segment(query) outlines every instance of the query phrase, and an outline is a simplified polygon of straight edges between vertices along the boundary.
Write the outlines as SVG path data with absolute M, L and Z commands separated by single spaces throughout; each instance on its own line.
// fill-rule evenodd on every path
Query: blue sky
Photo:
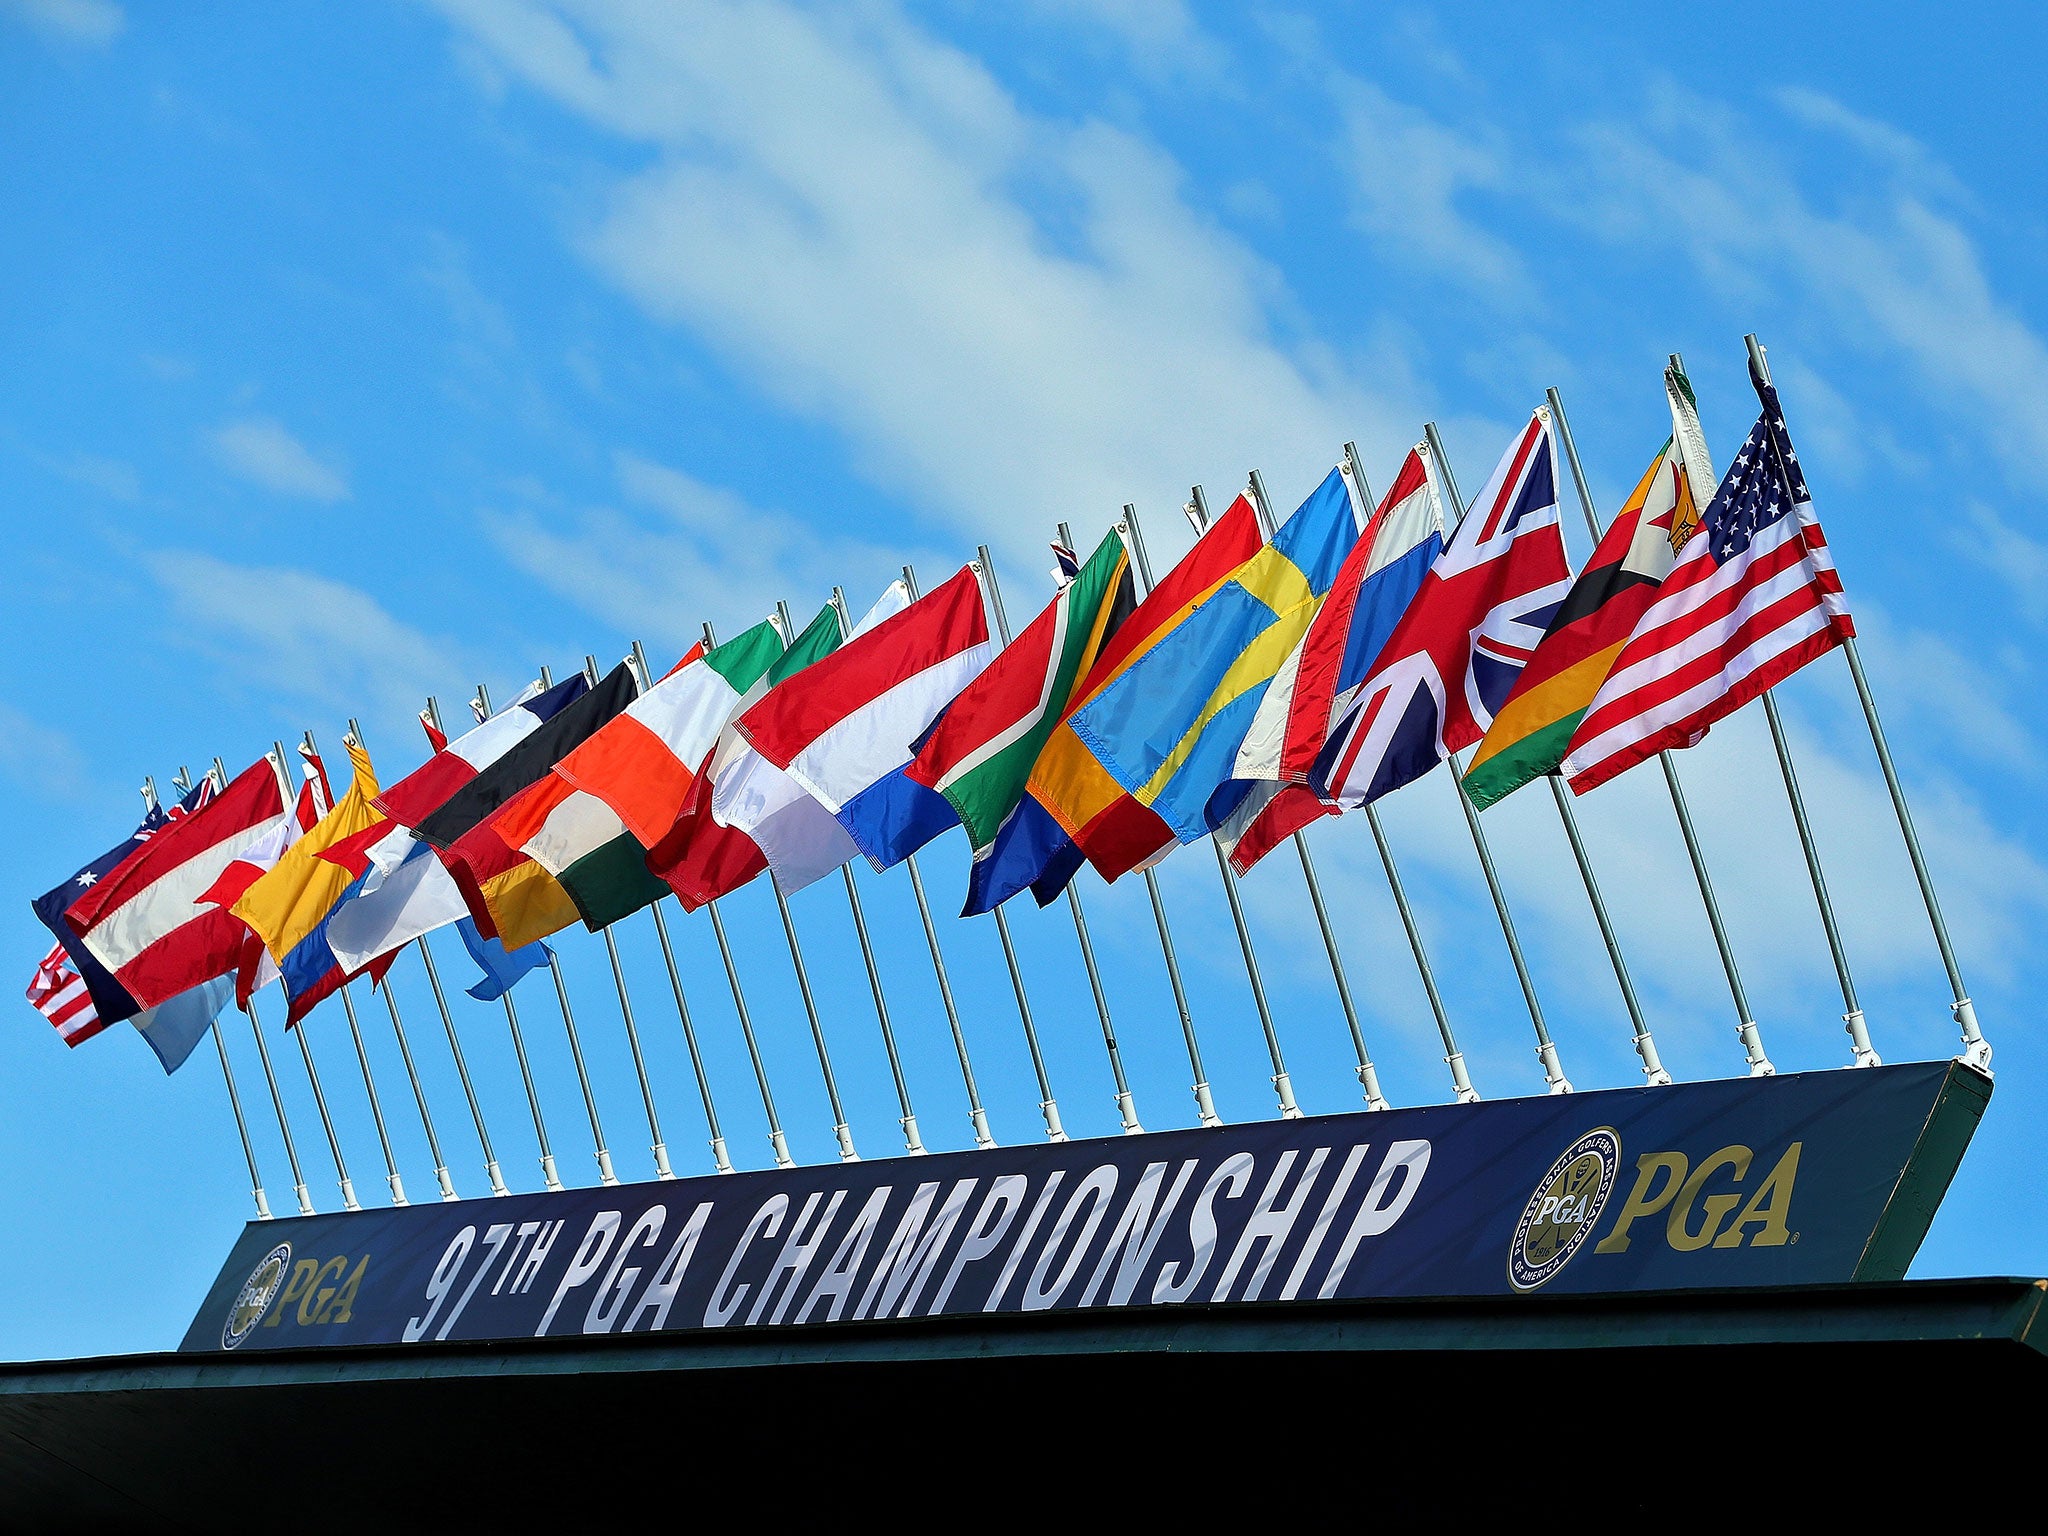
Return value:
M 1611 513 L 1668 431 L 1657 372 L 1682 351 L 1716 452 L 1729 453 L 1753 417 L 1740 336 L 1766 339 L 1998 1066 L 2001 1091 L 1916 1272 L 2040 1272 L 2048 1237 L 2030 995 L 2047 907 L 2039 697 L 2048 572 L 2038 468 L 2048 449 L 2048 289 L 2036 126 L 2042 28 L 2022 10 L 1888 11 L 1856 27 L 1782 7 L 1580 7 L 1535 29 L 1495 8 L 1236 8 L 1151 0 L 1041 0 L 1021 5 L 492 5 L 125 9 L 107 0 L 6 0 L 0 19 L 0 496 L 14 575 L 0 621 L 0 827 L 17 877 L 0 940 L 23 984 L 43 947 L 25 901 L 128 830 L 140 778 L 223 755 L 233 768 L 310 726 L 333 751 L 352 714 L 387 778 L 421 757 L 414 710 L 645 645 L 663 666 L 710 620 L 732 632 L 782 598 L 806 612 L 837 582 L 863 605 L 907 559 L 929 586 L 988 542 L 1018 625 L 1047 595 L 1045 539 L 1060 518 L 1091 544 L 1124 500 L 1144 512 L 1156 564 L 1184 549 L 1187 485 L 1225 500 L 1254 464 L 1290 507 L 1353 438 L 1380 485 L 1430 418 L 1470 489 L 1548 384 L 1562 391 L 1601 506 Z M 126 1031 L 71 1052 L 21 1003 L 0 1047 L 9 1096 L 0 1124 L 0 1358 L 164 1347 L 174 1342 L 247 1209 L 244 1169 L 213 1060 L 168 1079 Z M 1839 659 L 1782 691 L 1877 1047 L 1894 1060 L 1950 1051 L 1946 987 Z M 1683 765 L 1768 1049 L 1786 1070 L 1846 1062 L 1839 1003 L 1761 722 L 1753 710 L 1719 728 Z M 1660 784 L 1631 774 L 1579 807 L 1667 1062 L 1681 1078 L 1739 1071 L 1730 1006 Z M 1526 1022 L 1446 779 L 1435 775 L 1384 804 L 1478 1086 L 1490 1097 L 1540 1088 Z M 1635 1082 L 1626 1022 L 1551 807 L 1532 791 L 1487 816 L 1567 1070 L 1584 1087 Z M 1441 1054 L 1364 827 L 1346 817 L 1315 844 L 1382 1079 L 1397 1104 L 1447 1098 Z M 1296 867 L 1275 856 L 1244 886 L 1298 1096 L 1313 1113 L 1356 1106 L 1349 1050 Z M 1265 1059 L 1211 860 L 1197 849 L 1162 868 L 1222 1113 L 1269 1114 Z M 1141 890 L 1085 885 L 1145 1123 L 1191 1123 L 1185 1064 Z M 896 1112 L 841 890 L 825 883 L 794 903 L 859 1142 L 890 1148 Z M 862 876 L 926 1141 L 970 1144 L 960 1085 L 905 882 Z M 1116 1117 L 1070 926 L 1059 909 L 1015 923 L 1062 1110 L 1076 1133 L 1109 1133 Z M 829 1122 L 770 902 L 757 890 L 727 904 L 784 1118 L 800 1157 L 829 1155 Z M 997 1135 L 1032 1137 L 1035 1097 L 992 931 L 949 921 L 943 935 Z M 561 948 L 614 1156 L 645 1176 L 648 1140 L 601 945 L 571 935 Z M 644 917 L 619 934 L 671 1149 L 685 1172 L 710 1168 L 670 994 Z M 765 1161 L 763 1123 L 706 925 L 675 920 L 679 956 L 736 1159 Z M 500 1012 L 454 999 L 499 1156 L 517 1188 L 539 1176 Z M 481 1191 L 480 1155 L 416 959 L 393 982 L 459 1186 Z M 518 994 L 565 1173 L 594 1175 L 555 1003 L 532 982 Z M 358 1189 L 378 1196 L 382 1169 L 344 1019 L 330 1004 L 309 1027 Z M 424 1194 L 432 1174 L 381 1003 L 359 1008 L 407 1184 Z M 273 1204 L 290 1184 L 245 1025 L 229 1034 Z M 335 1194 L 295 1051 L 272 1041 L 316 1201 Z M 957 833 L 923 860 L 942 908 L 965 880 Z

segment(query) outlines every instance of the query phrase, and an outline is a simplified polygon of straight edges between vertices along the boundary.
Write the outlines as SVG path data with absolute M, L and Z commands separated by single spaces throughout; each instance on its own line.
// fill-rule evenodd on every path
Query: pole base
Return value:
M 849 1127 L 842 1121 L 834 1126 L 834 1133 L 838 1144 L 840 1160 L 844 1162 L 853 1162 L 860 1161 L 859 1153 L 855 1150 Z
M 787 1168 L 797 1166 L 788 1149 L 785 1137 L 780 1130 L 771 1131 L 771 1145 L 777 1168 Z
M 307 1216 L 317 1214 L 316 1209 L 311 1200 L 307 1186 L 303 1182 L 294 1186 L 294 1191 L 297 1201 L 300 1215 Z
M 1673 1081 L 1671 1074 L 1663 1066 L 1653 1038 L 1647 1029 L 1634 1037 L 1634 1043 L 1641 1062 L 1647 1086 L 1669 1086 Z
M 1303 1112 L 1295 1101 L 1292 1090 L 1290 1077 L 1284 1070 L 1275 1074 L 1271 1080 L 1278 1098 L 1283 1119 L 1303 1119 Z
M 1956 1059 L 1987 1076 L 1992 1076 L 1990 1065 L 1992 1049 L 1979 1028 L 1970 998 L 1961 998 L 1952 1004 L 1952 1012 L 1962 1031 L 1962 1048 Z
M 1548 1093 L 1552 1095 L 1570 1094 L 1574 1088 L 1563 1073 L 1557 1051 L 1553 1043 L 1547 1041 L 1537 1047 L 1537 1054 L 1544 1069 Z
M 441 1199 L 444 1203 L 456 1201 L 460 1198 L 453 1185 L 451 1176 L 445 1166 L 437 1166 L 435 1171 Z
M 899 1120 L 905 1139 L 907 1156 L 927 1155 L 927 1150 L 922 1143 L 915 1115 L 908 1115 Z
M 1882 1065 L 1881 1059 L 1870 1041 L 1863 1013 L 1859 1008 L 1843 1016 L 1845 1023 L 1845 1032 L 1850 1036 L 1852 1043 L 1853 1063 L 1854 1067 L 1873 1067 Z
M 1205 1081 L 1200 1081 L 1193 1085 L 1193 1091 L 1197 1104 L 1200 1123 L 1205 1128 L 1219 1126 L 1223 1123 L 1214 1107 L 1209 1084 Z
M 1368 1060 L 1360 1063 L 1356 1070 L 1369 1111 L 1382 1111 L 1392 1108 L 1381 1089 L 1374 1064 Z
M 559 1192 L 565 1187 L 560 1179 L 556 1163 L 551 1153 L 544 1153 L 540 1160 L 543 1171 L 545 1187 L 552 1192 Z
M 614 1169 L 608 1149 L 600 1147 L 595 1154 L 599 1169 L 601 1186 L 617 1186 L 620 1182 Z
M 730 1174 L 735 1171 L 729 1159 L 725 1139 L 721 1136 L 712 1139 L 710 1145 L 715 1161 L 716 1171 L 721 1174 Z
M 990 1129 L 985 1112 L 979 1105 L 971 1110 L 971 1121 L 974 1129 L 977 1148 L 981 1150 L 994 1149 L 998 1144 Z
M 344 1177 L 338 1182 L 343 1197 L 344 1208 L 349 1211 L 360 1211 L 362 1208 L 357 1198 L 350 1179 Z
M 410 1202 L 406 1196 L 401 1177 L 398 1173 L 394 1172 L 387 1175 L 387 1183 L 389 1187 L 393 1205 L 397 1207 L 408 1206 Z
M 1123 1135 L 1133 1135 L 1144 1134 L 1144 1130 L 1136 1115 L 1133 1097 L 1127 1090 L 1116 1095 L 1115 1101 L 1118 1111 Z
M 1481 1101 L 1481 1097 L 1470 1081 L 1461 1052 L 1454 1051 L 1444 1059 L 1450 1068 L 1453 1079 L 1455 1100 L 1459 1103 L 1476 1103 Z
M 251 1190 L 258 1214 L 257 1219 L 267 1221 L 273 1219 L 273 1214 L 268 1206 L 266 1194 L 263 1187 L 259 1186 Z
M 651 1148 L 657 1172 L 657 1178 L 661 1180 L 674 1180 L 677 1176 L 671 1167 L 665 1143 L 655 1142 Z
M 1760 1035 L 1753 1021 L 1746 1021 L 1738 1028 L 1738 1037 L 1744 1045 L 1748 1069 L 1747 1075 L 1754 1078 L 1776 1075 L 1776 1069 L 1767 1057 L 1761 1044 Z
M 493 1197 L 509 1197 L 511 1192 L 505 1183 L 500 1166 L 494 1159 L 487 1163 L 487 1173 L 491 1187 Z

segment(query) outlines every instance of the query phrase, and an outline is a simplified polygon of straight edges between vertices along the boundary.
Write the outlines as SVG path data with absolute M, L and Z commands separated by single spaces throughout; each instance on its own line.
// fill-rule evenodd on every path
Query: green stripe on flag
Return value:
M 1468 772 L 1462 782 L 1475 807 L 1485 809 L 1523 785 L 1557 769 L 1565 755 L 1572 735 L 1585 712 L 1581 709 L 1526 736 Z
M 669 894 L 669 887 L 646 868 L 646 850 L 629 834 L 621 834 L 565 867 L 558 878 L 588 927 L 594 931 L 617 921 Z
M 761 623 L 707 652 L 703 658 L 705 664 L 724 678 L 737 694 L 743 694 L 770 669 L 783 654 L 784 648 L 778 626 L 771 620 Z

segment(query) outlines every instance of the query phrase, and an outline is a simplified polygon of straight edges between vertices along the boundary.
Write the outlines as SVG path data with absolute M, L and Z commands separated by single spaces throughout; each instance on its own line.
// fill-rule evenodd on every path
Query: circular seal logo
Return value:
M 291 1246 L 287 1241 L 272 1249 L 249 1274 L 231 1307 L 222 1334 L 222 1348 L 231 1350 L 237 1347 L 260 1322 L 281 1289 L 291 1258 Z
M 1517 1291 L 1531 1291 L 1545 1284 L 1568 1262 L 1591 1235 L 1612 1190 L 1620 1166 L 1621 1142 L 1616 1130 L 1601 1126 L 1582 1135 L 1559 1156 L 1542 1178 L 1517 1222 L 1506 1265 L 1511 1284 Z

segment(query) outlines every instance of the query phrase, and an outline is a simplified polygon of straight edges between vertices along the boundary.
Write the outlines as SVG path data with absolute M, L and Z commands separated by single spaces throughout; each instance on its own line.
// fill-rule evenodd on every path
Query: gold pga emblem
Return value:
M 222 1348 L 231 1350 L 238 1346 L 260 1322 L 280 1291 L 291 1259 L 291 1246 L 287 1241 L 272 1249 L 251 1272 L 231 1306 L 222 1335 Z
M 1508 1278 L 1516 1291 L 1531 1291 L 1545 1284 L 1569 1261 L 1590 1236 L 1613 1188 L 1620 1164 L 1621 1145 L 1618 1131 L 1602 1126 L 1582 1135 L 1556 1159 L 1542 1178 L 1517 1223 L 1508 1258 Z

